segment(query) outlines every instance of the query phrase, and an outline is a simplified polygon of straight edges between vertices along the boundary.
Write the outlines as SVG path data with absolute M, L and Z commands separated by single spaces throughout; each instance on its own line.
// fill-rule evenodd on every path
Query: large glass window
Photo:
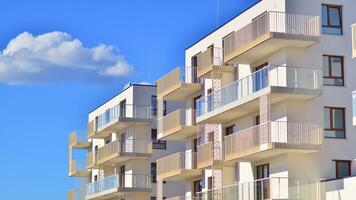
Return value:
M 322 32 L 325 34 L 332 34 L 339 35 L 343 34 L 342 27 L 342 7 L 338 5 L 329 5 L 323 4 L 322 7 Z
M 333 160 L 335 161 L 336 177 L 337 178 L 342 178 L 346 177 L 351 176 L 351 161 L 345 160 Z
M 330 138 L 345 138 L 345 109 L 343 108 L 328 107 L 324 107 L 324 131 L 325 137 Z
M 344 84 L 344 61 L 342 56 L 336 56 L 324 55 L 323 58 L 323 79 L 324 85 L 343 86 Z

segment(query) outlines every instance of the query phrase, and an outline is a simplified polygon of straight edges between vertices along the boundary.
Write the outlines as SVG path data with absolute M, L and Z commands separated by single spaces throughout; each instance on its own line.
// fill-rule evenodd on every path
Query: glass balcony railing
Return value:
M 272 177 L 268 178 L 260 179 L 249 182 L 242 183 L 221 188 L 200 192 L 197 195 L 198 200 L 216 200 L 220 199 L 229 200 L 253 200 L 276 199 L 315 199 L 315 200 L 320 198 L 320 181 L 318 180 L 298 178 L 278 177 Z
M 118 120 L 121 118 L 126 118 L 147 119 L 151 119 L 152 117 L 151 106 L 139 105 L 135 105 L 129 104 L 121 105 L 119 104 L 109 109 L 105 112 L 97 117 L 96 120 L 96 130 L 99 131 L 104 128 L 109 124 L 114 121 Z
M 356 58 L 356 23 L 352 25 L 352 48 L 353 58 Z
M 109 190 L 117 188 L 129 189 L 133 191 L 135 191 L 131 189 L 151 189 L 151 176 L 147 175 L 137 174 L 126 174 L 122 175 L 117 174 L 110 176 L 109 176 L 97 181 L 90 183 L 88 183 L 87 188 L 87 196 L 95 194 Z
M 197 117 L 203 116 L 203 115 L 218 109 L 224 106 L 237 101 L 242 100 L 270 86 L 298 89 L 321 89 L 321 70 L 316 68 L 285 66 L 275 66 L 269 65 L 253 73 L 246 77 L 236 81 L 226 86 L 219 90 L 197 100 L 197 109 L 196 113 Z

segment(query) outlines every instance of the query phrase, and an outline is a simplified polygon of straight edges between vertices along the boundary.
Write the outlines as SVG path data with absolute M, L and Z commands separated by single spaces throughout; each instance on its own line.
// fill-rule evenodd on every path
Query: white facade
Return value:
M 355 195 L 355 191 L 349 191 L 356 187 L 353 178 L 332 180 L 338 178 L 336 166 L 342 167 L 339 162 L 350 163 L 350 172 L 347 176 L 356 176 L 356 169 L 355 128 L 352 123 L 352 103 L 350 94 L 356 86 L 354 78 L 356 62 L 352 57 L 351 47 L 352 43 L 351 25 L 356 21 L 356 15 L 353 11 L 356 6 L 356 1 L 350 0 L 262 0 L 186 50 L 186 66 L 192 66 L 194 56 L 204 54 L 213 44 L 214 48 L 228 50 L 233 56 L 222 54 L 226 57 L 212 55 L 213 64 L 235 66 L 234 72 L 224 70 L 200 76 L 199 81 L 202 85 L 202 91 L 190 93 L 185 102 L 185 108 L 188 116 L 193 107 L 194 98 L 203 95 L 198 101 L 197 124 L 197 135 L 186 139 L 186 152 L 192 151 L 193 138 L 198 138 L 199 142 L 198 150 L 205 150 L 213 137 L 213 157 L 217 164 L 202 167 L 201 176 L 181 181 L 186 184 L 184 196 L 188 198 L 194 196 L 207 197 L 216 195 L 237 197 L 241 191 L 256 190 L 256 186 L 247 184 L 262 178 L 268 179 L 270 188 L 267 195 L 273 199 L 298 199 L 292 195 L 308 194 L 307 199 L 353 199 L 350 195 Z M 322 14 L 322 5 L 338 5 L 341 10 L 342 21 L 341 26 L 342 34 L 326 34 L 326 29 Z M 343 65 L 342 75 L 343 83 L 338 86 L 327 84 L 325 66 L 326 59 L 343 59 L 334 63 Z M 329 109 L 333 112 L 343 111 L 344 121 L 342 137 L 331 137 L 327 122 Z M 241 142 L 240 146 L 249 146 L 252 140 L 259 143 L 249 149 L 257 152 L 241 155 L 235 152 L 240 149 L 237 143 L 227 146 L 226 141 Z M 255 141 L 253 133 L 261 135 L 259 131 L 266 130 L 269 126 L 268 140 L 274 145 L 271 150 L 261 139 Z M 255 86 L 242 86 L 246 82 L 253 84 L 262 84 L 255 77 L 266 76 L 268 87 L 256 90 Z M 262 33 L 260 37 L 251 34 L 259 34 L 267 26 L 273 32 L 271 38 L 263 42 Z M 202 180 L 202 193 L 193 194 L 193 181 Z M 224 38 L 230 38 L 231 34 L 240 34 L 241 30 L 247 31 L 233 40 L 234 44 L 224 43 Z M 268 174 L 261 178 L 257 171 L 263 166 L 268 166 Z M 301 180 L 309 180 L 304 192 L 294 192 L 295 188 L 302 189 Z M 261 65 L 268 75 L 252 73 Z M 232 136 L 224 136 L 226 128 L 234 125 Z M 226 45 L 234 45 L 242 43 L 241 48 L 230 51 Z M 190 83 L 193 70 L 186 70 L 186 82 Z M 227 150 L 232 152 L 230 161 L 226 153 Z M 246 135 L 245 144 L 242 138 L 238 133 Z M 209 188 L 209 177 L 212 177 L 212 187 Z M 345 182 L 345 188 L 340 189 L 340 183 Z M 257 184 L 268 184 L 260 180 Z M 267 18 L 267 25 L 261 19 Z M 336 11 L 333 6 L 329 12 Z M 335 198 L 335 194 L 340 194 L 339 198 Z M 239 196 L 244 199 L 251 199 L 244 196 Z M 277 147 L 281 144 L 290 146 Z M 323 190 L 319 194 L 316 190 Z M 263 67 L 266 62 L 268 67 Z M 246 40 L 251 40 L 249 44 Z
M 149 85 L 133 84 L 108 101 L 89 113 L 88 121 L 89 123 L 89 130 L 88 134 L 89 138 L 90 146 L 88 153 L 88 168 L 90 172 L 88 179 L 88 183 L 85 189 L 85 199 L 90 199 L 135 200 L 139 199 L 146 200 L 158 198 L 156 182 L 153 182 L 155 169 L 153 165 L 160 158 L 178 151 L 184 148 L 184 143 L 167 141 L 166 148 L 155 148 L 155 144 L 151 137 L 152 129 L 156 129 L 156 118 L 157 112 L 155 104 L 156 96 L 156 85 Z M 159 194 L 163 197 L 180 194 L 185 191 L 183 183 L 164 183 L 165 190 Z M 90 155 L 94 156 L 90 159 Z

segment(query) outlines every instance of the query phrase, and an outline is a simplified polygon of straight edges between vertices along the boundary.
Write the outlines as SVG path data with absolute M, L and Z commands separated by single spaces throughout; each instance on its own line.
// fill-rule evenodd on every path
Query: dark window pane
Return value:
M 336 178 L 341 178 L 346 177 L 351 175 L 350 172 L 350 162 L 348 161 L 336 161 Z
M 326 5 L 322 5 L 322 24 L 323 26 L 327 26 L 328 24 L 328 12 L 327 11 L 328 9 Z
M 339 109 L 333 109 L 332 118 L 333 116 L 333 128 L 339 129 L 343 129 L 344 127 L 344 115 L 343 110 Z
M 340 17 L 339 8 L 329 8 L 329 16 L 330 22 L 329 22 L 331 26 L 341 26 L 341 21 Z
M 329 129 L 331 128 L 330 124 L 331 126 L 330 121 L 330 108 L 324 108 L 324 127 L 325 129 Z
M 332 57 L 331 60 L 332 64 L 331 62 L 332 67 L 331 65 L 332 71 L 332 76 L 337 77 L 342 77 L 342 58 L 338 57 Z
M 323 56 L 323 75 L 324 77 L 328 77 L 329 75 L 329 57 L 327 56 Z

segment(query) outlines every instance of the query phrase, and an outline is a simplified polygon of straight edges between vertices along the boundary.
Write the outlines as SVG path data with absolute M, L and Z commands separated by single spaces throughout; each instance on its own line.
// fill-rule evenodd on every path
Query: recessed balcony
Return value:
M 197 167 L 198 169 L 202 169 L 214 166 L 214 168 L 219 168 L 223 166 L 223 149 L 222 144 L 221 142 L 217 142 L 213 141 L 215 142 L 208 142 L 204 144 L 198 146 L 197 151 Z
M 198 169 L 197 168 L 197 154 L 194 152 L 179 152 L 157 160 L 157 179 L 159 180 L 170 181 L 177 181 L 190 179 L 199 177 L 202 175 L 202 171 Z
M 228 63 L 251 64 L 281 49 L 291 47 L 306 48 L 318 42 L 320 38 L 320 21 L 319 16 L 311 16 L 269 11 L 260 16 L 244 27 L 228 36 L 224 40 L 224 61 Z
M 150 106 L 140 105 L 135 105 L 129 104 L 121 105 L 119 104 L 109 109 L 104 113 L 98 116 L 97 117 L 94 124 L 94 131 L 89 131 L 89 137 L 94 138 L 104 138 L 109 136 L 113 133 L 123 129 L 131 125 L 138 124 L 147 124 L 151 123 L 152 119 L 152 114 Z
M 73 149 L 88 149 L 91 145 L 91 144 L 88 140 L 87 133 L 85 133 L 76 131 L 71 133 L 70 132 L 69 139 L 69 147 Z
M 132 193 L 145 193 L 149 194 L 152 192 L 151 185 L 151 177 L 148 175 L 124 174 L 125 175 L 114 174 L 116 175 L 109 176 L 97 181 L 90 183 L 88 183 L 87 187 L 87 191 L 86 200 L 96 200 L 109 199 L 117 197 L 126 195 Z
M 100 148 L 98 150 L 96 154 L 96 164 L 102 166 L 110 166 L 118 164 L 126 161 L 132 159 L 146 159 L 151 157 L 152 153 L 152 144 L 151 140 L 137 139 L 127 139 L 123 140 L 118 140 L 111 142 Z
M 181 71 L 180 67 L 178 67 L 171 72 L 166 75 L 158 80 L 157 81 L 157 98 L 160 99 L 175 101 L 182 101 L 186 100 L 187 97 L 191 96 L 196 93 L 200 92 L 202 85 L 199 83 L 197 83 L 197 79 L 193 78 L 196 73 L 196 68 L 194 67 L 186 67 L 185 69 L 186 73 L 181 75 Z M 180 77 L 186 77 L 187 76 L 188 77 L 184 79 Z
M 321 199 L 322 193 L 322 188 L 319 180 L 307 179 L 303 177 L 301 178 L 277 177 L 267 177 L 269 178 L 260 179 L 219 188 L 211 190 L 200 192 L 197 195 L 197 200 L 217 199 L 230 200 L 268 200 L 303 200 L 312 200 Z
M 283 121 L 272 121 L 243 130 L 227 136 L 225 136 L 225 162 L 234 161 L 252 162 L 257 160 L 264 159 L 288 153 L 308 153 L 320 151 L 323 140 L 323 132 L 320 124 L 310 123 L 298 123 Z
M 259 108 L 259 97 L 270 93 L 270 100 L 271 104 L 277 103 L 286 100 L 308 100 L 322 94 L 322 76 L 321 69 L 308 67 L 278 66 L 274 66 L 270 65 L 263 68 L 214 92 L 198 100 L 197 101 L 197 109 L 196 114 L 197 123 L 223 123 L 237 118 L 255 111 Z
M 192 123 L 195 119 L 195 113 L 194 111 L 188 112 L 187 113 L 185 109 L 179 109 L 175 111 L 158 119 L 157 124 L 158 139 L 169 140 L 179 140 L 184 141 L 188 138 L 190 138 L 197 135 L 197 127 L 196 125 L 192 125 Z M 190 125 L 188 125 L 187 121 L 191 121 Z M 189 117 L 186 116 L 189 115 Z
M 226 72 L 230 73 L 234 73 L 235 71 L 235 67 L 231 65 L 224 64 L 223 59 L 223 53 L 222 48 L 213 47 L 209 47 L 207 50 L 197 55 L 197 76 L 200 77 L 220 78 L 221 78 L 221 73 Z
M 87 169 L 87 163 L 84 161 L 70 160 L 69 163 L 69 176 L 72 177 L 85 177 L 89 176 L 89 171 Z

